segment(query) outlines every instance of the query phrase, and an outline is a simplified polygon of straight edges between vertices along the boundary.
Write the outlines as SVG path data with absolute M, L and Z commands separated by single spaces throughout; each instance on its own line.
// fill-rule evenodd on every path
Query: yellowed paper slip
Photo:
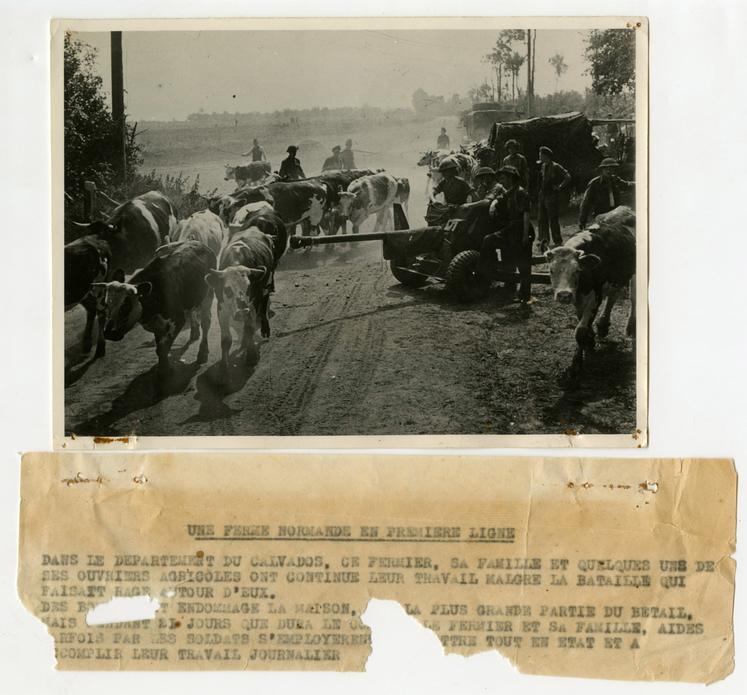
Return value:
M 370 630 L 360 618 L 370 598 L 398 600 L 409 615 L 437 633 L 446 651 L 468 655 L 496 648 L 524 673 L 606 678 L 711 682 L 732 671 L 736 475 L 731 460 L 426 457 L 252 454 L 26 454 L 22 463 L 19 592 L 26 606 L 46 624 L 55 641 L 57 663 L 62 669 L 100 670 L 363 670 L 371 650 Z M 150 597 L 158 608 L 150 619 L 104 624 L 93 616 L 112 598 Z

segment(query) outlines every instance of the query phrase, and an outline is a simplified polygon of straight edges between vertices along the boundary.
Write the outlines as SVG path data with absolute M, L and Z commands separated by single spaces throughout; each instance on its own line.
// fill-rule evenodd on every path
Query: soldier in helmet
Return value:
M 300 161 L 295 157 L 298 151 L 298 147 L 294 145 L 290 145 L 287 149 L 288 157 L 282 161 L 280 166 L 279 175 L 283 180 L 290 181 L 300 180 L 306 178 L 305 174 L 301 166 Z
M 447 157 L 438 165 L 438 172 L 442 175 L 442 179 L 433 189 L 434 196 L 440 193 L 444 194 L 444 200 L 447 205 L 462 205 L 469 201 L 472 193 L 470 185 L 462 178 L 457 175 L 459 167 L 456 161 L 452 157 Z
M 493 200 L 501 196 L 506 191 L 501 184 L 496 182 L 496 174 L 492 168 L 484 166 L 478 168 L 474 175 L 474 200 Z
M 530 202 L 529 195 L 521 185 L 521 175 L 515 167 L 507 165 L 501 167 L 498 172 L 506 192 L 491 203 L 491 215 L 499 219 L 500 229 L 496 232 L 485 237 L 482 243 L 480 264 L 483 271 L 489 273 L 495 264 L 495 249 L 500 248 L 502 264 L 510 270 L 516 270 L 520 277 L 520 285 L 516 299 L 524 304 L 531 303 L 531 286 L 532 248 L 534 237 L 534 230 L 529 219 Z M 507 283 L 506 288 L 514 293 L 516 289 L 515 283 Z

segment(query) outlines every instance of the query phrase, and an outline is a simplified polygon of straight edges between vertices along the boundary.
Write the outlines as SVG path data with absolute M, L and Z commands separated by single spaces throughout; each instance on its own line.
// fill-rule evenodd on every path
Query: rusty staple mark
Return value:
M 656 494 L 659 486 L 657 482 L 653 481 L 647 481 L 640 482 L 639 488 L 644 491 L 651 492 Z
M 115 437 L 97 436 L 93 438 L 94 444 L 105 444 L 118 443 L 129 444 L 130 437 L 126 436 L 122 437 Z
M 133 482 L 137 484 L 144 484 L 148 482 L 148 478 L 144 474 L 140 474 L 133 477 Z
M 571 437 L 574 436 L 578 436 L 580 432 L 576 429 L 572 428 L 567 428 L 563 433 L 567 436 Z

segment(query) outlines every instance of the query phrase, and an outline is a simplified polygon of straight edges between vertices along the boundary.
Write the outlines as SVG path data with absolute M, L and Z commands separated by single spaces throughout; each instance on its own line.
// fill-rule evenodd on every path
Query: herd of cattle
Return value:
M 163 374 L 170 370 L 169 351 L 176 337 L 190 320 L 190 344 L 201 338 L 197 360 L 206 360 L 212 303 L 215 297 L 221 330 L 222 368 L 227 371 L 233 328 L 241 338 L 241 347 L 250 363 L 258 358 L 255 336 L 258 327 L 265 338 L 270 335 L 268 307 L 277 263 L 287 248 L 288 236 L 299 224 L 305 230 L 324 228 L 333 233 L 350 219 L 354 233 L 371 214 L 376 216 L 376 227 L 382 229 L 390 221 L 394 202 L 407 207 L 410 189 L 408 180 L 396 178 L 381 170 L 326 171 L 318 177 L 285 183 L 266 175 L 259 185 L 241 187 L 232 193 L 208 199 L 206 208 L 180 221 L 173 203 L 161 193 L 153 190 L 119 205 L 107 219 L 77 224 L 86 234 L 65 246 L 65 310 L 80 304 L 87 310 L 82 346 L 85 352 L 92 350 L 94 325 L 97 329 L 95 358 L 105 355 L 106 340 L 119 341 L 138 323 L 155 335 L 159 369 Z

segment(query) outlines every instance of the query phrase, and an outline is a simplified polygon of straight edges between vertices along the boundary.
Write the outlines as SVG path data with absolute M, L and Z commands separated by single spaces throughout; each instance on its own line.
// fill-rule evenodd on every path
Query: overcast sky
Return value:
M 125 99 L 131 119 L 182 119 L 201 108 L 207 112 L 266 111 L 287 108 L 333 107 L 370 105 L 384 108 L 411 107 L 411 95 L 419 86 L 433 94 L 466 96 L 467 90 L 491 74 L 481 59 L 494 45 L 498 32 L 477 30 L 362 31 L 347 30 L 299 31 L 127 32 L 123 34 Z M 583 57 L 585 30 L 538 31 L 535 85 L 537 95 L 556 91 L 555 71 L 547 59 L 557 52 L 563 55 L 569 70 L 561 77 L 557 88 L 582 91 L 591 84 Z M 108 33 L 78 33 L 80 38 L 98 49 L 98 65 L 107 93 L 110 89 L 110 39 Z M 519 78 L 524 88 L 527 75 L 523 67 Z M 524 44 L 515 47 L 521 53 L 527 52 Z

